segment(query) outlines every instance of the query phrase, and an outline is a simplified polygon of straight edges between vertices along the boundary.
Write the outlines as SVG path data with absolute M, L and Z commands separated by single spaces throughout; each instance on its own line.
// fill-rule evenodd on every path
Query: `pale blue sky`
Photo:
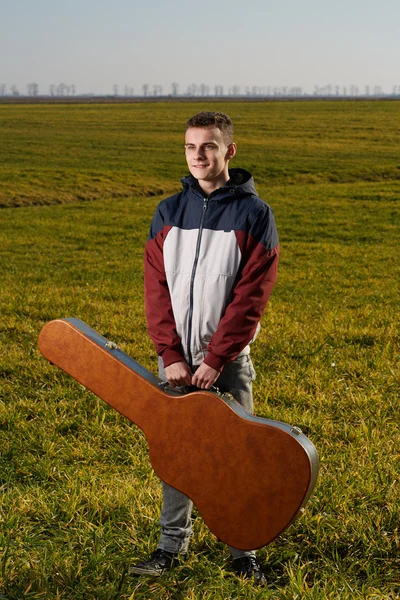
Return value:
M 162 85 L 164 92 L 170 92 L 172 81 L 178 82 L 182 93 L 190 83 L 231 86 L 300 86 L 311 93 L 316 85 L 357 85 L 362 92 L 366 86 L 381 86 L 387 93 L 400 84 L 400 0 L 205 0 L 194 2 L 179 0 L 112 0 L 0 0 L 0 83 L 15 84 L 24 93 L 29 82 L 37 82 L 41 92 L 48 93 L 49 85 L 61 83 L 75 84 L 79 93 L 112 93 L 113 84 L 118 84 L 121 92 L 126 84 L 133 87 L 136 93 L 141 93 L 143 83 Z

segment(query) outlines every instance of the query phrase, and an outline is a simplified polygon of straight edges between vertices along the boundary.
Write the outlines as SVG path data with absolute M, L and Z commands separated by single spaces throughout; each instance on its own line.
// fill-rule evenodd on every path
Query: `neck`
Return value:
M 228 172 L 220 175 L 218 179 L 210 181 L 204 180 L 197 180 L 203 192 L 208 196 L 213 192 L 218 189 L 224 186 L 226 182 L 230 179 Z

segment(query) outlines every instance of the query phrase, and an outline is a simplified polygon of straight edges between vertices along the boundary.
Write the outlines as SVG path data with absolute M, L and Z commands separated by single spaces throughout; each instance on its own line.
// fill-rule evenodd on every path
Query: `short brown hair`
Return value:
M 198 113 L 189 119 L 186 124 L 186 130 L 190 128 L 200 128 L 215 127 L 221 130 L 225 143 L 230 144 L 233 140 L 233 135 L 234 129 L 232 121 L 229 116 L 221 112 L 201 111 L 203 112 Z

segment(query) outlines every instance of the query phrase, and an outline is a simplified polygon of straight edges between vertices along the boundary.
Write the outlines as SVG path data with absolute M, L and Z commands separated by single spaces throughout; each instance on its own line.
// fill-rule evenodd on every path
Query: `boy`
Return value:
M 145 298 L 148 329 L 159 356 L 159 375 L 173 386 L 193 386 L 208 390 L 215 382 L 222 392 L 228 391 L 249 413 L 253 413 L 252 382 L 255 377 L 249 346 L 258 333 L 259 323 L 276 279 L 279 249 L 278 240 L 273 214 L 269 206 L 258 198 L 251 174 L 242 169 L 229 169 L 229 164 L 236 152 L 231 118 L 221 112 L 202 112 L 190 118 L 186 125 L 185 150 L 190 176 L 182 179 L 183 191 L 159 203 L 152 222 L 145 252 Z M 182 493 L 163 483 L 163 506 L 160 520 L 161 534 L 158 546 L 149 559 L 130 567 L 131 574 L 161 575 L 176 563 L 179 555 L 186 555 L 191 531 L 192 502 Z M 262 584 L 266 581 L 253 551 L 241 551 L 230 547 L 235 572 Z

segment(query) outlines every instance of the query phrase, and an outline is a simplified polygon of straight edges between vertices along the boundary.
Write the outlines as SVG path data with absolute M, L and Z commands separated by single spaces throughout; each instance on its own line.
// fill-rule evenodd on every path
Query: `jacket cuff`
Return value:
M 167 367 L 172 364 L 178 362 L 185 361 L 185 359 L 183 355 L 179 352 L 173 349 L 166 349 L 160 355 L 163 361 L 164 368 Z
M 208 352 L 204 360 L 204 363 L 214 369 L 220 372 L 222 372 L 223 368 L 226 363 L 226 361 L 217 356 L 210 352 Z

